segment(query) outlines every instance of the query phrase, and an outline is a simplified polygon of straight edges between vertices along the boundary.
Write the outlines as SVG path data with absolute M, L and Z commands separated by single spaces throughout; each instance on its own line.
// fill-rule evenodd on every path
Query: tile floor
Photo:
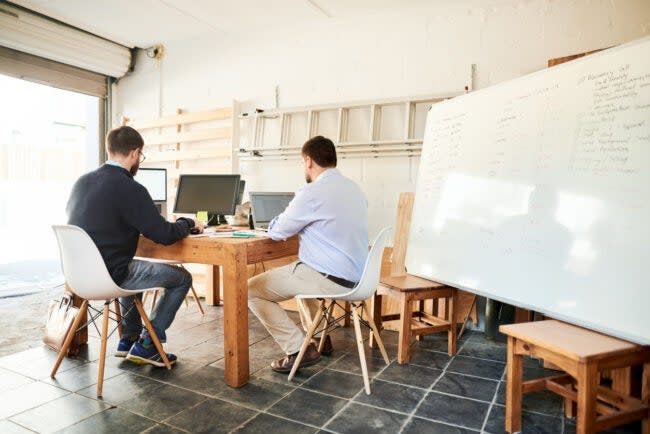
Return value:
M 55 358 L 54 352 L 40 346 L 0 358 L 0 433 L 55 432 L 78 433 L 177 433 L 181 432 L 294 433 L 490 433 L 504 433 L 504 399 L 505 345 L 485 340 L 481 332 L 468 332 L 459 343 L 459 352 L 454 358 L 446 355 L 446 336 L 432 334 L 414 345 L 415 353 L 410 365 L 400 365 L 395 362 L 397 335 L 391 331 L 383 334 L 392 363 L 386 366 L 376 349 L 367 355 L 372 392 L 369 396 L 364 393 L 357 352 L 350 329 L 338 329 L 333 336 L 335 351 L 331 357 L 324 357 L 318 364 L 300 371 L 294 382 L 289 383 L 285 376 L 273 373 L 268 367 L 270 361 L 281 356 L 281 351 L 256 319 L 250 318 L 251 381 L 244 388 L 232 389 L 223 383 L 223 324 L 221 307 L 211 307 L 203 317 L 191 306 L 181 309 L 168 335 L 168 350 L 179 356 L 179 361 L 172 371 L 134 365 L 110 354 L 107 358 L 103 400 L 95 397 L 98 351 L 97 333 L 91 328 L 88 348 L 79 357 L 66 359 L 55 380 L 48 377 Z M 527 395 L 524 404 L 524 433 L 566 434 L 575 433 L 575 422 L 562 417 L 562 400 L 546 391 Z M 525 377 L 532 378 L 547 374 L 534 360 L 526 360 Z M 620 434 L 640 432 L 639 424 L 607 432 Z M 109 343 L 110 353 L 115 349 L 116 338 L 113 334 Z

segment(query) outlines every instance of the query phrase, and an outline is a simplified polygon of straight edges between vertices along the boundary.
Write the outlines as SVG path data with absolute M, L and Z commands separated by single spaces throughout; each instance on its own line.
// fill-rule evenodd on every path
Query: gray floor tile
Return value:
M 216 397 L 228 388 L 228 387 L 224 380 L 224 371 L 221 369 L 209 366 L 205 366 L 185 375 L 179 375 L 168 379 L 168 382 L 174 385 L 196 392 Z
M 27 429 L 9 420 L 0 420 L 0 433 L 7 434 L 30 434 L 34 432 Z
M 74 394 L 70 394 L 65 396 L 11 417 L 11 420 L 29 429 L 39 432 L 54 432 L 76 423 L 110 407 L 99 401 Z
M 491 402 L 499 385 L 499 381 L 479 378 L 448 372 L 446 372 L 435 385 L 432 389 L 437 391 L 484 401 Z
M 119 369 L 138 375 L 141 375 L 154 380 L 173 384 L 177 379 L 182 378 L 198 370 L 203 369 L 204 366 L 193 361 L 181 359 L 176 362 L 170 370 L 149 365 L 139 365 L 126 361 L 121 364 Z
M 304 383 L 301 387 L 344 398 L 350 398 L 357 394 L 363 387 L 363 378 L 360 376 L 333 370 L 325 369 L 314 376 Z
M 236 428 L 255 415 L 255 411 L 233 404 L 216 399 L 209 398 L 198 405 L 192 407 L 168 419 L 166 424 L 194 433 L 223 433 L 228 432 Z
M 426 392 L 425 390 L 379 380 L 374 380 L 371 384 L 371 394 L 361 393 L 354 398 L 355 401 L 368 404 L 379 407 L 404 413 L 409 413 L 414 410 Z
M 563 421 L 561 418 L 532 413 L 524 411 L 522 414 L 522 432 L 528 434 L 555 434 L 562 433 Z M 505 407 L 494 405 L 491 410 L 485 428 L 485 432 L 492 434 L 505 434 Z
M 446 333 L 435 333 L 437 334 L 425 335 L 421 341 L 416 340 L 412 343 L 411 347 L 411 351 L 415 351 L 419 349 L 423 349 L 436 351 L 444 353 L 447 353 L 448 349 L 448 342 Z
M 97 383 L 99 367 L 98 362 L 91 362 L 68 370 L 64 372 L 58 372 L 54 378 L 48 377 L 42 380 L 43 381 L 58 387 L 66 389 L 74 392 L 88 387 Z M 124 374 L 121 370 L 113 366 L 107 362 L 104 369 L 104 381 L 116 376 Z
M 343 399 L 317 393 L 302 389 L 297 389 L 272 406 L 267 412 L 269 413 L 312 425 L 321 426 L 325 423 L 341 409 L 348 401 Z
M 160 422 L 207 399 L 205 396 L 183 389 L 165 384 L 153 390 L 145 396 L 137 396 L 118 405 L 121 408 L 154 420 Z
M 14 372 L 0 368 L 0 394 L 6 393 L 18 387 L 31 383 L 35 381 L 33 378 L 30 378 Z
M 215 362 L 220 359 L 224 358 L 224 350 L 223 339 L 221 342 L 217 342 L 213 339 L 182 350 L 182 355 L 184 359 L 193 361 L 203 365 L 207 365 Z M 181 350 L 177 353 L 181 354 Z
M 127 373 L 104 380 L 102 401 L 111 404 L 115 405 L 143 394 L 149 395 L 154 389 L 160 387 L 161 383 L 142 376 L 135 375 Z M 93 385 L 79 391 L 76 393 L 91 398 L 96 398 L 96 385 Z
M 303 434 L 309 434 L 317 432 L 319 428 L 311 427 L 266 414 L 261 413 L 241 427 L 233 432 L 240 434 L 259 434 L 280 433 Z
M 135 434 L 152 427 L 157 424 L 154 421 L 118 408 L 109 408 L 86 419 L 73 425 L 67 427 L 59 432 L 69 434 L 101 433 L 110 434 L 117 432 L 121 434 Z
M 436 422 L 435 422 L 415 417 L 409 421 L 402 432 L 404 434 L 470 434 L 480 432 Z
M 349 353 L 340 358 L 335 362 L 330 365 L 330 369 L 361 375 L 362 374 L 362 370 L 358 353 Z M 388 366 L 382 358 L 377 358 L 366 355 L 366 360 L 369 377 L 374 377 L 384 369 Z
M 158 424 L 142 432 L 142 434 L 177 434 L 184 433 L 187 431 L 182 431 L 169 425 L 165 424 Z
M 468 342 L 463 345 L 458 354 L 464 356 L 493 360 L 505 363 L 506 359 L 506 346 L 501 344 L 486 344 L 475 342 Z
M 418 349 L 412 353 L 410 364 L 417 365 L 429 368 L 441 369 L 445 368 L 451 359 L 452 358 L 445 353 Z
M 612 428 L 607 430 L 599 431 L 598 434 L 642 434 L 642 429 L 641 422 L 639 421 L 628 424 Z M 564 434 L 576 434 L 576 420 L 572 419 L 564 418 Z
M 376 377 L 378 379 L 395 382 L 407 385 L 428 389 L 433 383 L 442 373 L 440 369 L 427 368 L 415 365 L 404 364 L 400 364 L 393 362 Z
M 460 356 L 455 356 L 446 370 L 458 373 L 471 375 L 484 378 L 496 380 L 500 380 L 505 370 L 505 364 L 503 363 Z
M 527 393 L 523 395 L 523 402 L 522 406 L 524 410 L 527 410 L 532 412 L 545 414 L 551 416 L 562 417 L 564 412 L 563 399 L 562 397 L 550 391 L 545 390 L 542 391 Z M 503 380 L 500 384 L 498 389 L 496 403 L 501 405 L 505 405 L 505 390 L 506 382 Z
M 48 378 L 57 358 L 57 353 L 44 346 L 40 346 L 34 348 L 0 358 L 0 366 L 9 370 L 34 379 L 44 379 Z M 84 364 L 88 362 L 82 359 L 65 357 L 57 372 L 61 373 Z
M 40 382 L 34 382 L 16 388 L 3 395 L 2 402 L 0 406 L 0 420 L 59 398 L 70 393 L 68 391 Z
M 333 420 L 324 428 L 340 433 L 347 433 L 354 434 L 370 432 L 375 432 L 394 433 L 398 432 L 406 420 L 407 416 L 375 408 L 353 403 L 351 403 Z
M 490 405 L 485 403 L 457 397 L 431 392 L 426 397 L 420 406 L 417 410 L 416 415 L 422 417 L 476 430 L 480 430 Z
M 296 388 L 292 385 L 287 384 L 285 385 L 256 378 L 249 381 L 245 386 L 238 388 L 227 387 L 220 393 L 219 398 L 251 408 L 259 410 L 264 410 L 287 395 Z

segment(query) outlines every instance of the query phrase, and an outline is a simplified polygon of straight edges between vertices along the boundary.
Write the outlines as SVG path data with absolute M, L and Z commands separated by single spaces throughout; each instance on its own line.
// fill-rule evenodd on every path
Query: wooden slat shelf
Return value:
M 147 154 L 147 163 L 173 161 L 177 161 L 222 158 L 231 158 L 231 151 L 227 148 L 223 149 L 201 150 L 182 150 L 176 151 L 174 150 L 158 152 L 151 154 L 152 155 Z M 205 173 L 205 169 L 201 172 Z
M 137 121 L 129 124 L 134 128 L 139 130 L 171 126 L 199 122 L 231 119 L 233 114 L 232 106 L 218 109 L 174 115 L 166 116 L 160 118 L 148 120 Z
M 214 128 L 197 131 L 175 133 L 145 136 L 145 142 L 147 146 L 166 144 L 179 143 L 183 143 L 197 141 L 228 139 L 232 136 L 232 127 L 223 127 L 221 128 Z

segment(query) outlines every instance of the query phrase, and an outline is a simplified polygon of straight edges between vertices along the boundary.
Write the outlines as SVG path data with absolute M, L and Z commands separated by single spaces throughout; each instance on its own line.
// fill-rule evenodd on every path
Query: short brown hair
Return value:
M 309 157 L 321 167 L 325 168 L 336 167 L 337 163 L 337 158 L 335 146 L 331 140 L 322 136 L 315 136 L 305 142 L 302 148 L 302 155 Z
M 136 149 L 140 149 L 145 145 L 142 136 L 134 128 L 127 126 L 122 126 L 109 131 L 106 137 L 106 149 L 111 154 L 116 154 L 127 155 L 132 151 Z

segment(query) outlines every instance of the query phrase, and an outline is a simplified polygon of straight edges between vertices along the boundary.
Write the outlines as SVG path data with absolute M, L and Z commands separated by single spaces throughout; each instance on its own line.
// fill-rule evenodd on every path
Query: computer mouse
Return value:
M 200 233 L 200 230 L 197 228 L 191 228 L 190 230 L 190 234 L 195 235 Z

